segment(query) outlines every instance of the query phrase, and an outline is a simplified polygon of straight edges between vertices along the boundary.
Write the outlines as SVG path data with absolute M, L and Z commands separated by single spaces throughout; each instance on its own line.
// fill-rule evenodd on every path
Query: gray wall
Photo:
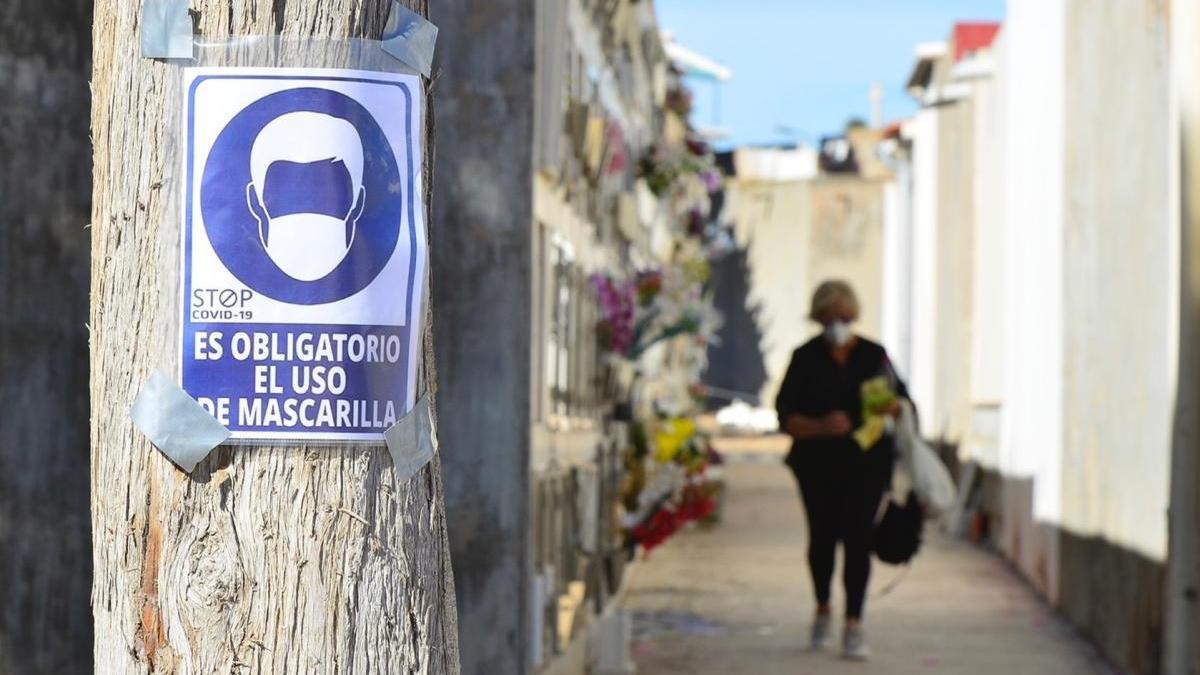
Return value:
M 90 671 L 91 653 L 88 421 L 87 314 L 89 256 L 86 226 L 90 204 L 91 147 L 88 136 L 91 4 L 90 0 L 7 0 L 0 4 L 0 590 L 0 673 L 73 673 Z
M 439 72 L 435 73 L 434 104 L 437 129 L 431 250 L 440 434 L 445 476 L 446 505 L 457 594 L 463 672 L 467 675 L 502 675 L 525 672 L 528 655 L 529 476 L 532 172 L 535 34 L 531 0 L 446 0 L 431 4 L 432 19 L 439 27 Z

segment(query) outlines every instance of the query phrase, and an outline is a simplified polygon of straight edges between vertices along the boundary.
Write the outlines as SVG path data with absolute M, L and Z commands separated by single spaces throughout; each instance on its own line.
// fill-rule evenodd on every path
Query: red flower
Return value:
M 661 508 L 632 530 L 632 535 L 635 541 L 639 544 L 648 552 L 661 544 L 678 530 L 686 521 L 680 519 L 677 513 L 668 507 Z

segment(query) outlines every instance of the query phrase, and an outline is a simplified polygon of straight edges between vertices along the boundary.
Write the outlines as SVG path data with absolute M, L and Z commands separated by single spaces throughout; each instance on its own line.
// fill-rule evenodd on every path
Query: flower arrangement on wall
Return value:
M 678 85 L 671 88 L 667 91 L 664 103 L 665 108 L 675 113 L 685 120 L 690 114 L 693 107 L 693 94 L 686 86 Z
M 724 181 L 707 144 L 692 135 L 674 147 L 659 142 L 649 147 L 637 162 L 637 175 L 657 199 L 671 238 L 668 254 L 657 264 L 624 275 L 607 273 L 590 277 L 602 312 L 596 326 L 597 339 L 610 360 L 635 373 L 626 408 L 632 412 L 633 440 L 625 458 L 625 479 L 622 487 L 623 523 L 628 546 L 649 551 L 690 522 L 713 522 L 719 512 L 722 484 L 719 478 L 719 457 L 694 421 L 704 402 L 701 378 L 707 366 L 707 349 L 715 340 L 721 319 L 712 302 L 710 259 L 721 251 L 723 233 L 712 219 L 712 200 Z
M 622 497 L 626 512 L 625 524 L 627 544 L 632 547 L 637 546 L 648 552 L 689 523 L 713 524 L 716 520 L 723 486 L 719 480 L 713 480 L 714 467 L 720 463 L 720 458 L 712 449 L 706 437 L 698 431 L 694 422 L 689 416 L 652 420 L 653 434 L 648 434 L 642 426 L 638 435 L 641 443 L 635 443 L 635 450 L 626 461 L 627 472 Z M 653 483 L 648 479 L 647 464 L 650 460 L 655 470 Z
M 700 141 L 690 140 L 683 147 L 673 148 L 660 144 L 651 145 L 637 162 L 637 176 L 645 181 L 653 194 L 660 198 L 682 198 L 690 192 L 693 200 L 700 195 L 693 190 L 698 187 L 705 189 L 703 196 L 719 190 L 721 183 L 721 176 L 714 163 L 712 155 L 706 144 Z
M 616 357 L 637 361 L 648 349 L 661 342 L 683 335 L 692 335 L 705 342 L 710 341 L 719 325 L 719 317 L 703 287 L 709 275 L 708 262 L 701 260 L 685 260 L 678 265 L 641 272 L 629 279 L 619 280 L 607 274 L 594 274 L 590 281 L 597 294 L 602 316 L 597 325 L 597 332 L 602 347 Z
M 693 419 L 701 404 L 700 378 L 706 365 L 707 349 L 721 323 L 706 286 L 711 272 L 707 259 L 685 255 L 662 267 L 643 271 L 621 280 L 606 274 L 596 274 L 590 279 L 599 301 L 601 316 L 596 326 L 598 340 L 611 359 L 627 363 L 636 371 L 634 441 L 625 461 L 626 471 L 622 500 L 625 507 L 625 529 L 628 544 L 650 550 L 690 521 L 710 521 L 716 512 L 720 489 L 709 469 L 716 456 Z

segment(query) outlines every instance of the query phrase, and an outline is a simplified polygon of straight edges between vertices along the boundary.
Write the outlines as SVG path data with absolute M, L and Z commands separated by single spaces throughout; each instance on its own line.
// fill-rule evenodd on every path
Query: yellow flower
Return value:
M 711 271 L 708 261 L 701 258 L 687 260 L 681 264 L 685 277 L 690 281 L 694 283 L 704 283 L 708 281 Z
M 853 436 L 858 445 L 865 451 L 874 446 L 886 431 L 886 422 L 879 412 L 891 406 L 899 397 L 892 391 L 886 378 L 881 376 L 865 381 L 861 387 L 863 425 L 854 432 Z
M 853 433 L 853 438 L 862 450 L 869 450 L 884 435 L 886 428 L 886 424 L 883 418 L 876 415 L 872 415 L 864 421 L 864 424 Z
M 655 459 L 661 463 L 667 463 L 673 461 L 680 451 L 696 432 L 695 422 L 688 418 L 676 418 L 666 422 L 655 435 L 656 444 Z
M 866 381 L 862 384 L 861 391 L 864 415 L 872 414 L 891 405 L 897 398 L 896 394 L 892 392 L 886 379 L 882 377 L 877 377 Z

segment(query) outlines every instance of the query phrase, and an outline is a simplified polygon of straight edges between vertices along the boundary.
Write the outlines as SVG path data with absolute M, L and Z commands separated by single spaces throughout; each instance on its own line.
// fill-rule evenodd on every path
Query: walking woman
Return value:
M 881 376 L 894 396 L 887 403 L 866 412 L 894 416 L 899 410 L 898 396 L 907 398 L 907 390 L 893 372 L 884 347 L 852 333 L 850 326 L 859 316 L 859 304 L 853 289 L 843 281 L 826 281 L 819 286 L 812 299 L 810 318 L 822 326 L 822 333 L 796 349 L 778 395 L 776 407 L 781 426 L 794 440 L 786 461 L 798 480 L 807 517 L 809 536 L 808 560 L 818 607 L 810 635 L 814 650 L 828 647 L 832 639 L 832 611 L 830 596 L 837 542 L 843 544 L 843 583 L 846 597 L 843 656 L 853 659 L 866 659 L 869 655 L 863 630 L 863 609 L 870 572 L 874 520 L 884 492 L 890 483 L 894 452 L 889 434 L 864 432 L 874 424 L 882 428 L 882 420 L 864 420 L 863 383 L 879 384 Z

